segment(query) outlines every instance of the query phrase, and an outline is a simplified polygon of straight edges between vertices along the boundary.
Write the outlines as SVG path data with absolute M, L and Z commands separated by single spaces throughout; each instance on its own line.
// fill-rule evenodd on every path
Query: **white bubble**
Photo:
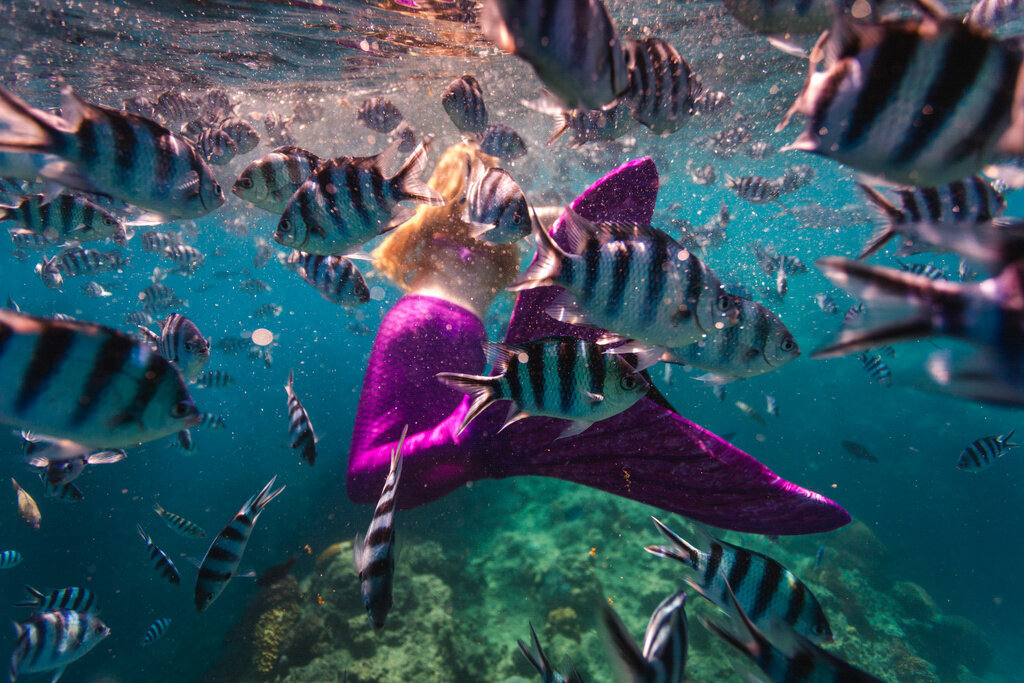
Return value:
M 253 343 L 259 346 L 267 346 L 273 342 L 274 336 L 272 332 L 265 328 L 259 328 L 254 330 L 251 336 Z
M 383 288 L 379 286 L 375 286 L 370 289 L 370 298 L 375 301 L 383 300 L 385 293 Z

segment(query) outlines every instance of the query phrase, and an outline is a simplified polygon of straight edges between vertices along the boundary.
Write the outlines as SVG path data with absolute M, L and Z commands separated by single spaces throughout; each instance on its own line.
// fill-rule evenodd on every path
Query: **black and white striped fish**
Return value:
M 708 186 L 712 185 L 716 182 L 717 176 L 714 167 L 710 164 L 698 166 L 691 160 L 687 160 L 686 170 L 689 174 L 692 181 L 697 184 L 703 186 Z
M 441 96 L 442 105 L 451 120 L 461 132 L 483 134 L 488 124 L 488 116 L 480 85 L 473 75 L 465 74 L 452 81 Z
M 227 165 L 239 152 L 238 145 L 227 132 L 219 128 L 211 127 L 202 131 L 195 140 L 195 149 L 207 163 L 218 166 Z
M 373 97 L 364 101 L 357 113 L 357 122 L 361 123 L 375 132 L 386 134 L 391 132 L 404 120 L 400 111 L 392 101 L 383 97 Z
M 149 557 L 154 569 L 159 573 L 161 577 L 166 578 L 172 585 L 179 585 L 181 580 L 179 573 L 172 561 L 152 540 L 146 533 L 140 525 L 137 525 L 137 531 L 144 542 L 149 552 Z
M 141 235 L 142 250 L 151 253 L 163 252 L 169 247 L 182 244 L 181 236 L 175 232 L 167 233 L 156 231 L 148 231 Z
M 549 112 L 554 116 L 555 122 L 547 143 L 551 145 L 560 137 L 568 131 L 573 135 L 569 148 L 577 148 L 589 142 L 617 140 L 636 126 L 636 121 L 625 104 L 617 104 L 610 107 L 594 110 L 569 110 Z
M 799 149 L 831 158 L 857 170 L 908 185 L 934 187 L 966 177 L 1003 157 L 1024 154 L 1024 119 L 1014 93 L 1023 59 L 1016 41 L 1002 41 L 977 28 L 949 16 L 934 3 L 916 3 L 923 18 L 896 18 L 870 22 L 840 17 L 815 47 L 815 53 L 825 59 L 812 59 L 807 83 L 776 130 L 784 129 L 794 111 L 806 115 L 805 128 L 796 141 L 782 149 Z
M 234 110 L 237 105 L 231 102 L 230 96 L 222 89 L 216 88 L 206 92 L 200 99 L 200 116 L 215 121 L 221 121 L 228 117 L 233 115 Z
M 283 117 L 283 116 L 272 110 L 266 112 L 263 117 L 264 127 L 267 137 L 267 142 L 274 146 L 288 146 L 295 145 L 295 140 L 289 128 L 292 119 Z
M 107 252 L 91 249 L 76 248 L 64 250 L 58 257 L 58 264 L 62 275 L 69 276 L 95 275 L 113 271 L 119 271 L 130 267 L 131 257 L 126 257 L 116 251 Z
M 61 676 L 68 665 L 86 654 L 110 634 L 109 628 L 93 613 L 66 610 L 35 613 L 26 620 L 15 623 L 17 638 L 11 659 L 9 676 L 13 683 L 20 674 L 54 671 L 50 683 L 55 683 Z
M 897 261 L 897 265 L 901 271 L 923 276 L 933 280 L 946 279 L 942 270 L 930 264 L 920 263 L 908 263 L 901 261 Z
M 85 102 L 65 86 L 61 91 L 62 120 L 33 109 L 4 89 L 0 89 L 0 120 L 7 126 L 0 134 L 0 144 L 9 151 L 41 152 L 55 154 L 71 164 L 76 177 L 67 178 L 63 167 L 52 165 L 40 171 L 47 178 L 77 187 L 76 176 L 84 176 L 98 191 L 142 208 L 175 218 L 193 218 L 203 216 L 221 206 L 226 199 L 210 168 L 190 144 L 151 120 Z
M 43 235 L 49 240 L 59 242 L 70 240 L 85 242 L 102 240 L 112 236 L 119 225 L 118 219 L 111 213 L 84 197 L 71 194 L 62 194 L 51 199 L 41 195 L 24 196 L 16 205 L 9 207 L 0 206 L 0 221 L 14 221 L 25 229 Z
M 783 195 L 795 192 L 809 185 L 813 180 L 816 174 L 813 168 L 806 164 L 795 164 L 787 167 L 782 176 L 775 181 Z
M 611 103 L 628 90 L 629 80 L 623 49 L 616 30 L 607 10 L 601 0 L 487 0 L 480 14 L 479 23 L 485 36 L 503 50 L 514 54 L 529 63 L 545 86 L 570 109 L 598 109 Z
M 838 307 L 832 297 L 826 293 L 819 293 L 815 295 L 815 300 L 819 308 L 824 312 L 831 315 L 834 315 L 840 313 Z
M 708 116 L 717 114 L 732 106 L 733 103 L 731 97 L 726 93 L 722 91 L 711 91 L 705 90 L 695 99 L 694 106 L 697 113 Z
M 200 565 L 195 590 L 195 604 L 199 612 L 203 612 L 218 597 L 232 577 L 236 575 L 237 569 L 256 521 L 266 504 L 276 497 L 284 490 L 284 486 L 272 492 L 270 490 L 276 480 L 276 475 L 258 493 L 248 500 L 234 517 L 213 541 Z
M 217 128 L 231 139 L 235 144 L 237 154 L 247 154 L 256 148 L 260 140 L 260 136 L 253 126 L 243 119 L 235 116 L 232 116 L 219 121 Z
M 225 388 L 234 385 L 236 382 L 235 378 L 227 373 L 219 370 L 202 372 L 192 383 L 198 388 Z
M 316 289 L 325 300 L 338 305 L 349 307 L 359 306 L 369 301 L 370 292 L 363 276 L 352 261 L 342 256 L 325 256 L 293 250 L 285 259 L 286 265 L 293 268 L 307 283 Z
M 122 109 L 125 113 L 134 114 L 144 118 L 156 120 L 158 116 L 155 103 L 145 96 L 136 96 L 131 98 L 127 98 L 123 100 Z
M 159 336 L 143 326 L 138 328 L 155 346 L 158 353 L 176 366 L 185 379 L 192 379 L 198 376 L 209 359 L 210 349 L 209 342 L 189 319 L 174 312 L 159 323 L 161 330 Z
M 181 244 L 165 247 L 162 254 L 179 266 L 186 268 L 195 267 L 205 263 L 205 255 L 198 249 L 188 245 Z
M 671 133 L 681 128 L 693 113 L 696 99 L 704 89 L 700 79 L 674 47 L 662 39 L 653 37 L 642 40 L 627 39 L 624 48 L 629 79 L 629 89 L 625 97 L 634 119 L 658 134 Z
M 869 355 L 866 353 L 862 353 L 857 356 L 864 369 L 872 380 L 881 385 L 887 387 L 892 386 L 892 372 L 890 367 L 877 355 Z
M 199 416 L 199 421 L 196 427 L 214 430 L 226 429 L 226 423 L 223 417 L 217 414 L 211 413 L 201 413 Z
M 262 305 L 254 311 L 253 316 L 259 320 L 270 320 L 279 316 L 280 316 L 284 309 L 281 305 L 274 303 L 268 303 Z
M 506 161 L 512 161 L 523 156 L 527 153 L 527 147 L 521 136 L 509 126 L 502 124 L 490 124 L 484 131 L 480 144 L 481 151 L 488 155 L 496 157 Z
M 249 164 L 243 171 L 234 184 L 232 191 L 235 195 L 261 208 L 279 215 L 283 213 L 291 197 L 323 161 L 320 157 L 304 149 L 293 146 L 281 146 Z
M 171 618 L 164 617 L 157 619 L 149 626 L 140 642 L 140 647 L 146 647 L 158 640 L 166 633 L 171 623 Z
M 445 384 L 472 397 L 472 402 L 463 420 L 460 431 L 489 406 L 500 399 L 512 402 L 503 428 L 525 417 L 544 416 L 563 418 L 571 421 L 559 438 L 575 435 L 585 430 L 593 423 L 615 415 L 630 407 L 646 394 L 651 385 L 621 356 L 609 353 L 597 344 L 573 337 L 549 337 L 514 346 L 489 342 L 484 350 L 496 376 L 478 376 L 453 373 L 440 373 L 436 376 Z
M 179 373 L 168 361 L 139 342 L 118 331 L 91 323 L 46 319 L 0 310 L 0 383 L 5 389 L 0 394 L 0 421 L 14 427 L 73 441 L 86 446 L 117 448 L 149 441 L 172 434 L 194 423 L 198 413 Z
M 155 105 L 156 113 L 163 121 L 169 124 L 180 123 L 198 118 L 201 113 L 201 104 L 189 95 L 176 91 L 165 91 L 158 94 Z
M 145 288 L 138 296 L 138 297 L 145 312 L 151 315 L 160 313 L 169 309 L 187 305 L 176 294 L 170 286 L 160 283 L 156 283 Z
M 375 236 L 408 220 L 414 213 L 414 209 L 398 206 L 398 202 L 408 200 L 435 206 L 441 206 L 445 201 L 419 177 L 426 167 L 427 154 L 432 138 L 428 135 L 393 177 L 388 178 L 383 175 L 384 162 L 397 151 L 397 141 L 382 153 L 371 157 L 341 157 L 324 162 L 299 188 L 289 201 L 278 223 L 273 239 L 285 246 L 325 255 L 350 253 Z
M 981 175 L 973 175 L 968 178 L 936 187 L 902 187 L 893 189 L 898 201 L 898 206 L 872 187 L 857 183 L 867 199 L 877 210 L 884 222 L 880 229 L 871 239 L 859 257 L 864 260 L 881 250 L 896 234 L 907 234 L 917 237 L 914 226 L 920 223 L 949 223 L 957 225 L 988 222 L 1002 215 L 1006 208 L 1005 198 Z
M 361 594 L 371 627 L 376 631 L 383 628 L 386 617 L 391 608 L 395 567 L 395 542 L 394 519 L 396 508 L 396 494 L 402 468 L 402 449 L 408 430 L 407 424 L 403 429 L 397 445 L 391 453 L 390 468 L 366 535 L 357 534 L 353 543 L 354 564 L 359 577 Z
M 287 398 L 287 405 L 289 420 L 290 447 L 294 449 L 301 448 L 301 456 L 310 466 L 314 465 L 317 456 L 316 445 L 317 439 L 308 415 L 294 391 L 293 380 L 294 371 L 290 370 L 289 377 L 285 387 Z
M 59 243 L 33 231 L 22 229 L 13 229 L 8 231 L 15 249 L 26 249 L 32 251 L 44 251 L 54 246 Z
M 688 645 L 686 618 L 684 608 L 686 600 L 686 591 L 680 591 L 665 599 L 654 611 L 646 629 L 643 649 L 638 648 L 628 630 L 611 606 L 603 603 L 602 616 L 608 640 L 607 649 L 614 668 L 618 675 L 616 680 L 626 680 L 638 683 L 682 683 L 687 659 Z
M 543 228 L 535 227 L 538 252 L 534 262 L 508 290 L 517 291 L 555 284 L 564 289 L 546 309 L 549 315 L 564 322 L 591 325 L 655 349 L 677 348 L 696 342 L 709 332 L 736 324 L 738 313 L 735 297 L 727 293 L 714 273 L 695 255 L 682 247 L 665 233 L 650 226 L 590 222 L 569 209 L 565 209 L 558 235 L 568 248 L 564 251 Z
M 45 594 L 26 584 L 24 587 L 29 599 L 14 603 L 14 606 L 32 607 L 34 612 L 48 612 L 56 609 L 80 612 L 98 612 L 98 602 L 94 593 L 87 588 L 73 587 L 58 589 Z
M 158 503 L 154 505 L 154 511 L 163 519 L 167 526 L 181 536 L 189 538 L 206 538 L 206 531 L 193 522 L 175 513 L 166 510 Z
M 461 219 L 470 225 L 470 236 L 492 244 L 507 244 L 515 242 L 529 234 L 531 230 L 531 222 L 527 200 L 519 186 L 507 171 L 496 167 L 489 168 L 481 164 L 476 164 L 466 189 L 466 205 Z
M 60 289 L 63 285 L 63 277 L 57 255 L 49 259 L 43 258 L 43 260 L 35 266 L 35 272 L 40 278 L 46 287 L 50 289 Z
M 0 569 L 9 569 L 18 565 L 23 561 L 23 557 L 20 552 L 13 550 L 8 550 L 0 552 Z
M 727 188 L 733 190 L 738 197 L 755 204 L 760 204 L 779 200 L 780 195 L 780 189 L 776 182 L 760 176 L 746 176 L 738 179 L 726 174 L 725 179 Z
M 744 151 L 746 155 L 755 160 L 763 160 L 772 155 L 775 151 L 771 144 L 763 140 L 759 140 L 750 143 Z
M 964 22 L 980 28 L 997 28 L 1018 18 L 1024 10 L 1024 5 L 1018 0 L 976 0 L 965 17 Z
M 841 659 L 831 652 L 818 646 L 799 631 L 781 620 L 777 625 L 764 624 L 764 628 L 772 631 L 774 637 L 781 636 L 780 647 L 774 646 L 747 613 L 741 602 L 727 584 L 726 588 L 726 610 L 730 615 L 730 621 L 726 625 L 703 617 L 702 622 L 707 629 L 738 650 L 755 664 L 774 682 L 818 681 L 836 683 L 881 683 L 881 680 L 864 672 Z
M 555 670 L 543 649 L 531 622 L 530 627 L 532 648 L 521 640 L 516 641 L 523 654 L 540 674 L 543 683 L 584 683 L 582 679 L 574 667 L 570 666 L 568 672 L 564 675 Z
M 996 459 L 1002 457 L 1009 450 L 1019 445 L 1009 441 L 1016 431 L 1012 429 L 1009 433 L 998 436 L 988 436 L 974 441 L 960 454 L 956 467 L 961 470 L 976 472 L 989 467 L 995 463 Z
M 704 552 L 691 545 L 652 516 L 657 529 L 673 543 L 671 547 L 650 545 L 644 549 L 653 554 L 677 560 L 695 572 L 695 576 L 686 578 L 687 583 L 702 596 L 725 610 L 729 605 L 728 591 L 731 586 L 741 606 L 754 622 L 768 626 L 777 621 L 785 622 L 807 637 L 818 642 L 830 642 L 833 638 L 828 621 L 820 605 L 808 588 L 794 574 L 774 560 L 764 555 L 726 543 L 706 533 L 702 533 L 710 547 L 710 552 Z

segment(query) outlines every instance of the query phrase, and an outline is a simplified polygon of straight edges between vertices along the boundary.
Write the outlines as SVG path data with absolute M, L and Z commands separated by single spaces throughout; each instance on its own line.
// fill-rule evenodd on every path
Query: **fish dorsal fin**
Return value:
M 362 532 L 357 532 L 353 541 L 353 560 L 356 571 L 361 573 L 361 557 L 364 541 Z
M 527 354 L 526 350 L 519 347 L 508 345 L 498 342 L 489 342 L 484 346 L 484 351 L 486 360 L 492 367 L 494 372 L 499 375 L 504 373 L 512 357 L 518 354 Z
M 93 106 L 75 94 L 70 85 L 66 85 L 61 88 L 60 95 L 61 116 L 73 131 L 78 128 L 82 121 L 94 115 Z

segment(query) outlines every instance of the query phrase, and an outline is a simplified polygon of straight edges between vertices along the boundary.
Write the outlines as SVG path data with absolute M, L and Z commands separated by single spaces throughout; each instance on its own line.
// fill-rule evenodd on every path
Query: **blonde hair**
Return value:
M 497 245 L 487 244 L 470 236 L 468 224 L 461 219 L 464 191 L 469 173 L 475 164 L 482 163 L 489 167 L 496 166 L 494 158 L 483 154 L 475 143 L 462 142 L 446 149 L 428 183 L 445 199 L 444 206 L 420 205 L 412 218 L 391 232 L 373 253 L 376 270 L 392 280 L 405 291 L 409 291 L 417 278 L 426 273 L 433 273 L 442 276 L 447 274 L 452 256 L 465 263 L 468 258 L 479 258 L 490 263 L 488 273 L 490 282 L 480 283 L 489 286 L 493 294 L 505 288 L 517 274 L 519 263 L 518 250 L 515 245 L 503 244 Z

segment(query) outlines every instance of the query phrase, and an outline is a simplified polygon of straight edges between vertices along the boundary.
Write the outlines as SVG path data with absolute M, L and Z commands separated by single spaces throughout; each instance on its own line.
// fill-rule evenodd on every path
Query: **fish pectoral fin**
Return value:
M 513 402 L 510 406 L 508 413 L 504 422 L 498 431 L 499 433 L 514 423 L 525 418 L 530 416 L 528 413 L 521 411 L 519 407 Z
M 589 428 L 593 423 L 588 421 L 580 420 L 574 420 L 560 433 L 556 440 L 571 437 L 580 434 Z M 602 396 L 600 400 L 604 400 Z
M 55 671 L 53 676 L 51 679 L 50 683 L 56 683 L 62 676 L 67 666 L 61 667 Z
M 573 294 L 567 290 L 561 290 L 556 295 L 551 302 L 544 310 L 547 315 L 561 322 L 580 325 L 590 325 L 589 317 L 586 311 L 581 308 L 577 302 Z
M 181 182 L 176 186 L 176 190 L 190 196 L 199 194 L 200 180 L 198 172 L 193 170 L 185 173 Z
M 353 541 L 353 562 L 357 573 L 361 572 L 360 561 L 360 555 L 362 551 L 364 539 L 362 533 L 357 532 Z
M 585 391 L 582 392 L 592 406 L 597 406 L 601 404 L 605 399 L 603 395 L 583 390 Z
M 719 386 L 730 383 L 736 380 L 737 378 L 709 372 L 694 378 L 698 381 L 704 382 L 705 384 Z

